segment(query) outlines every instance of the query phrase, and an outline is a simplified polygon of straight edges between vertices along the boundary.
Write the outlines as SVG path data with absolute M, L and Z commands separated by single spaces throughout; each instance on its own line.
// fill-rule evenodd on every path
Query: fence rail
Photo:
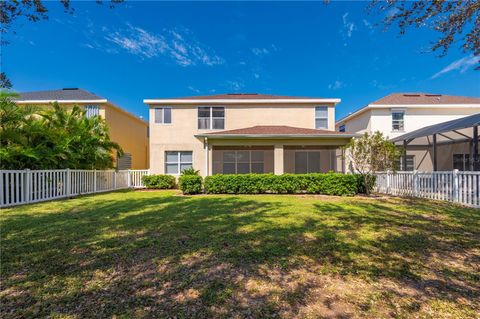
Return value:
M 450 201 L 473 207 L 480 207 L 480 172 L 474 172 L 453 170 L 455 171 L 440 171 L 430 172 L 412 171 L 406 172 L 382 172 L 376 173 L 377 178 L 375 188 L 377 192 L 394 195 L 403 196 L 408 196 Z
M 0 170 L 0 207 L 6 207 L 23 204 L 39 202 L 62 198 L 129 188 L 143 188 L 141 177 L 149 174 L 149 170 L 125 170 L 121 171 L 107 170 L 72 170 L 68 169 L 58 170 L 30 170 Z

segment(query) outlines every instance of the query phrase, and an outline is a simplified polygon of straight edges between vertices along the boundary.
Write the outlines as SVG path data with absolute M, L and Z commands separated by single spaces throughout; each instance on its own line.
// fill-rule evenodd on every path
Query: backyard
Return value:
M 37 317 L 72 318 L 96 317 L 255 318 L 277 317 L 282 318 L 479 318 L 480 311 L 480 211 L 446 203 L 417 199 L 346 197 L 332 197 L 316 195 L 208 195 L 184 196 L 175 191 L 121 191 L 17 207 L 1 210 L 1 318 Z

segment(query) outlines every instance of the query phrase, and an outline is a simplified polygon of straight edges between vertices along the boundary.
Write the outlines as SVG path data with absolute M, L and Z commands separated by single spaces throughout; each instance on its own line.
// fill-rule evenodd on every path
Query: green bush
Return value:
M 199 170 L 195 170 L 192 166 L 192 168 L 188 168 L 181 171 L 181 175 L 199 175 Z
M 320 194 L 344 196 L 353 196 L 359 192 L 359 178 L 355 175 L 330 172 L 328 173 L 296 174 L 285 174 L 281 175 L 265 174 L 249 174 L 215 175 L 206 177 L 204 181 L 205 192 L 211 194 L 252 194 L 271 193 L 286 194 L 299 193 Z
M 179 177 L 179 187 L 183 194 L 197 194 L 202 192 L 202 187 L 203 181 L 202 177 L 198 175 L 186 174 Z
M 171 189 L 175 187 L 175 177 L 171 175 L 146 175 L 142 177 L 142 182 L 145 186 L 146 188 L 151 189 Z
M 364 176 L 360 174 L 355 174 L 355 175 L 357 179 L 357 183 L 358 193 L 365 194 L 369 194 L 373 191 L 375 184 L 376 180 L 376 176 L 372 174 L 367 174 L 369 175 Z

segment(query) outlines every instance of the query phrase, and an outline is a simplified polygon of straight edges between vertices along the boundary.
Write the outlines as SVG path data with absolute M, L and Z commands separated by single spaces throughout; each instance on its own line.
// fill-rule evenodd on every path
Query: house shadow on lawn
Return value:
M 346 199 L 330 201 L 318 201 L 291 196 L 173 196 L 169 193 L 147 194 L 125 192 L 118 194 L 83 198 L 77 200 L 45 205 L 41 213 L 32 214 L 37 206 L 27 206 L 3 217 L 2 225 L 2 317 L 70 315 L 81 317 L 195 317 L 199 318 L 228 317 L 303 317 L 310 315 L 337 318 L 360 317 L 359 313 L 372 314 L 372 300 L 388 309 L 379 315 L 393 316 L 398 309 L 382 300 L 401 301 L 401 312 L 412 313 L 420 311 L 422 303 L 433 299 L 455 304 L 466 299 L 468 308 L 477 307 L 480 294 L 478 268 L 479 221 L 477 212 L 446 205 L 441 207 L 426 201 Z M 47 207 L 55 207 L 54 212 L 49 212 Z M 356 300 L 350 297 L 363 295 Z

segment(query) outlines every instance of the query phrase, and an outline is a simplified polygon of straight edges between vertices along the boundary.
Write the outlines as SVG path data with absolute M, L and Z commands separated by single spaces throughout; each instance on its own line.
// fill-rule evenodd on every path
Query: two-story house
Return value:
M 180 174 L 182 170 L 192 167 L 200 171 L 202 176 L 220 173 L 226 174 L 235 173 L 297 173 L 339 171 L 343 169 L 342 157 L 339 148 L 347 143 L 355 134 L 343 132 L 335 132 L 335 106 L 341 99 L 329 98 L 310 98 L 253 94 L 225 94 L 219 95 L 164 99 L 144 99 L 150 110 L 150 171 L 159 174 Z
M 473 114 L 480 113 L 480 98 L 423 93 L 393 93 L 369 104 L 362 108 L 350 114 L 336 122 L 336 130 L 340 132 L 345 131 L 360 133 L 380 131 L 389 138 L 396 138 L 413 131 L 432 125 L 468 116 Z M 467 161 L 470 147 L 468 143 L 444 143 L 438 147 L 438 170 L 451 170 L 455 168 L 467 171 L 468 165 Z M 418 170 L 429 171 L 433 170 L 432 141 L 423 145 L 407 145 L 406 150 L 406 160 L 402 158 L 399 164 L 401 170 Z
M 111 140 L 119 144 L 124 151 L 124 156 L 116 158 L 117 166 L 120 169 L 144 169 L 148 168 L 148 155 L 149 151 L 148 134 L 148 123 L 134 115 L 117 106 L 104 98 L 84 90 L 76 88 L 63 88 L 65 89 L 42 91 L 24 92 L 20 93 L 16 101 L 17 105 L 32 105 L 49 107 L 51 103 L 56 102 L 63 107 L 70 108 L 77 105 L 85 109 L 87 116 L 101 116 L 105 121 L 109 129 L 109 133 Z

